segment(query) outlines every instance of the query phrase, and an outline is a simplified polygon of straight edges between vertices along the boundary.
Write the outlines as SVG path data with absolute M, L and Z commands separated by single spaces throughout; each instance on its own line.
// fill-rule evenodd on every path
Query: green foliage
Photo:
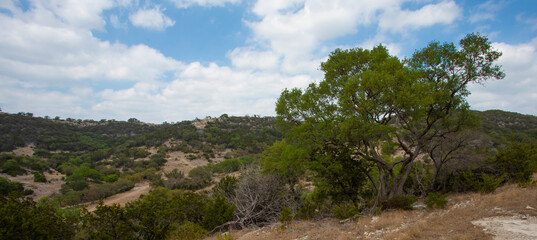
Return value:
M 245 168 L 250 165 L 255 161 L 255 158 L 254 158 L 250 156 L 246 156 L 238 158 L 226 159 L 224 161 L 214 164 L 211 166 L 212 172 L 217 173 L 229 173 L 238 171 L 242 168 Z
M 472 191 L 476 191 L 484 193 L 491 193 L 495 191 L 505 180 L 505 174 L 498 176 L 486 174 L 485 172 L 481 172 L 475 173 L 469 169 L 462 173 L 460 177 L 462 178 L 462 182 L 466 190 Z
M 341 220 L 350 218 L 355 216 L 361 213 L 362 209 L 362 208 L 359 204 L 351 202 L 344 202 L 340 203 L 337 203 L 332 206 L 330 210 L 330 211 L 336 218 Z
M 205 236 L 206 232 L 204 228 L 197 224 L 193 223 L 189 221 L 185 221 L 178 227 L 170 233 L 170 235 L 169 239 L 178 240 L 196 240 L 203 239 Z
M 76 232 L 77 220 L 58 214 L 58 209 L 52 205 L 44 204 L 39 206 L 29 198 L 4 197 L 0 195 L 0 239 L 69 239 L 73 238 Z
M 295 218 L 308 220 L 313 218 L 317 215 L 319 207 L 318 208 L 319 203 L 314 200 L 311 195 L 302 196 L 304 197 L 299 201 L 299 202 L 295 216 Z
M 284 226 L 288 225 L 293 219 L 293 214 L 290 208 L 284 206 L 280 212 L 278 219 Z
M 131 230 L 127 220 L 125 210 L 118 204 L 114 204 L 110 206 L 104 205 L 102 200 L 97 207 L 95 211 L 89 214 L 84 224 L 84 227 L 87 232 L 88 238 L 93 239 L 134 239 L 135 237 Z
M 109 183 L 117 181 L 119 178 L 117 174 L 112 174 L 105 176 L 103 179 L 104 181 Z
M 36 182 L 47 182 L 47 180 L 45 176 L 42 172 L 37 172 L 37 171 L 33 173 L 34 177 L 33 181 Z
M 449 195 L 447 194 L 448 193 L 444 194 L 437 192 L 430 192 L 427 197 L 424 201 L 428 208 L 434 208 L 435 206 L 439 208 L 444 208 L 448 202 L 445 198 Z
M 24 190 L 23 186 L 22 184 L 17 182 L 13 182 L 8 179 L 1 177 L 0 178 L 0 195 L 7 195 L 12 192 L 23 192 Z
M 508 179 L 515 182 L 529 182 L 534 172 L 537 171 L 537 142 L 523 142 L 514 140 L 505 147 L 499 150 L 496 156 L 495 163 L 502 174 L 505 173 L 507 178 Z
M 227 199 L 222 195 L 217 195 L 210 200 L 206 204 L 204 211 L 203 220 L 201 221 L 201 225 L 206 230 L 210 231 L 219 226 L 234 219 L 234 215 L 233 214 L 235 209 L 234 206 L 227 202 Z
M 220 180 L 213 190 L 217 195 L 221 195 L 225 196 L 229 199 L 230 198 L 234 195 L 234 192 L 238 182 L 237 178 L 233 176 L 226 176 L 220 179 Z
M 2 172 L 14 176 L 25 174 L 28 172 L 22 168 L 28 168 L 32 170 L 39 171 L 47 171 L 49 168 L 47 164 L 39 158 L 34 157 L 22 156 L 18 156 L 11 154 L 0 154 L 0 169 L 2 169 Z
M 262 167 L 264 171 L 277 175 L 284 179 L 285 182 L 289 184 L 292 190 L 294 190 L 294 186 L 300 178 L 304 176 L 306 169 L 307 159 L 309 155 L 305 149 L 295 145 L 291 144 L 286 140 L 276 142 L 264 152 L 262 159 L 263 163 Z
M 204 205 L 204 200 L 202 196 L 194 193 L 168 190 L 164 188 L 155 188 L 148 195 L 144 196 L 133 202 L 128 203 L 125 207 L 126 215 L 129 220 L 130 225 L 135 234 L 145 239 L 164 239 L 173 229 L 176 224 L 180 224 L 187 220 L 193 222 L 198 222 L 202 220 Z
M 499 177 L 483 173 L 481 176 L 482 181 L 479 190 L 481 192 L 487 193 L 491 193 L 495 191 L 504 181 L 505 177 L 505 175 L 503 175 Z
M 467 86 L 472 83 L 481 83 L 490 78 L 502 79 L 505 75 L 495 63 L 502 53 L 493 50 L 487 38 L 478 34 L 469 34 L 459 42 L 460 48 L 451 43 L 432 42 L 426 47 L 415 52 L 411 58 L 403 61 L 389 54 L 387 48 L 381 45 L 368 50 L 358 48 L 345 50 L 337 49 L 331 53 L 327 61 L 321 64 L 321 70 L 325 72 L 324 79 L 319 83 L 312 83 L 305 89 L 284 90 L 278 99 L 276 109 L 278 122 L 290 142 L 297 142 L 310 151 L 310 169 L 316 172 L 316 177 L 322 181 L 315 182 L 316 186 L 324 188 L 331 196 L 352 198 L 352 193 L 357 194 L 367 178 L 382 198 L 390 198 L 394 196 L 404 194 L 404 189 L 412 164 L 423 151 L 423 147 L 432 139 L 457 130 L 468 124 L 468 105 L 465 99 L 469 94 Z M 407 152 L 400 161 L 395 161 L 390 157 L 383 156 L 382 152 L 394 152 L 393 145 L 397 151 Z M 374 176 L 371 167 L 376 167 L 377 172 Z

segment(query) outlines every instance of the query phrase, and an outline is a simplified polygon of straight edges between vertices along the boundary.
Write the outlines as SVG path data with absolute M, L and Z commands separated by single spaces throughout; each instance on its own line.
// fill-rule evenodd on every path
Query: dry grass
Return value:
M 499 188 L 494 194 L 483 194 L 475 193 L 450 195 L 448 206 L 444 209 L 406 211 L 402 210 L 392 211 L 386 211 L 377 216 L 365 216 L 354 221 L 342 224 L 333 219 L 326 219 L 318 221 L 294 221 L 286 228 L 282 228 L 279 223 L 259 229 L 248 229 L 237 231 L 230 231 L 230 235 L 235 239 L 247 240 L 252 239 L 329 239 L 333 240 L 344 239 L 476 239 L 491 239 L 495 236 L 483 231 L 483 227 L 474 225 L 472 221 L 499 216 L 528 216 L 532 218 L 537 215 L 537 187 L 522 188 L 516 185 L 509 185 Z M 217 239 L 216 234 L 206 239 Z

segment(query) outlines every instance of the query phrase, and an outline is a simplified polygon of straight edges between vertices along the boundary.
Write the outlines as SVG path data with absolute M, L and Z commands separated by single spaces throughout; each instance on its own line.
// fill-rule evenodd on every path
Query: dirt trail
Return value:
M 136 185 L 135 187 L 128 191 L 111 196 L 103 200 L 104 205 L 121 204 L 119 205 L 123 206 L 128 202 L 133 201 L 137 199 L 143 194 L 145 194 L 149 193 L 150 189 L 150 187 L 149 182 L 144 182 Z M 87 206 L 88 211 L 90 211 L 90 212 L 95 210 L 97 205 L 98 205 L 98 202 L 91 204 Z

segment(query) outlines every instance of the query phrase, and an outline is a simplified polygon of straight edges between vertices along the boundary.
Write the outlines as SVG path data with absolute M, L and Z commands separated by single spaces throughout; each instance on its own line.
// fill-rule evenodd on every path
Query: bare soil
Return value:
M 136 184 L 135 187 L 128 191 L 116 194 L 109 197 L 103 200 L 103 204 L 106 205 L 121 204 L 119 205 L 123 206 L 127 203 L 135 200 L 139 198 L 141 195 L 149 193 L 150 189 L 150 187 L 149 182 L 141 182 L 143 183 Z M 98 205 L 98 201 L 93 203 L 87 206 L 87 210 L 91 212 L 95 210 L 97 205 Z
M 25 175 L 21 175 L 13 177 L 9 175 L 1 173 L 0 176 L 8 179 L 12 181 L 22 183 L 25 189 L 30 189 L 34 191 L 34 193 L 28 196 L 31 197 L 36 201 L 44 197 L 59 193 L 61 186 L 64 182 L 62 179 L 65 175 L 58 172 L 51 168 L 50 173 L 44 172 L 45 178 L 46 176 L 47 181 L 46 183 L 38 182 L 34 182 L 34 176 L 30 173 Z

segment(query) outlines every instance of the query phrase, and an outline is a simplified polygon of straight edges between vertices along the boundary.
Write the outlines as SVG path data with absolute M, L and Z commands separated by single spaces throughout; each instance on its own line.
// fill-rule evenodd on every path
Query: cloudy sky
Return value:
M 224 113 L 232 115 L 274 115 L 275 100 L 284 88 L 301 87 L 323 78 L 318 66 L 334 48 L 370 48 L 381 43 L 389 47 L 391 54 L 401 57 L 409 56 L 432 40 L 456 42 L 470 32 L 479 32 L 488 36 L 495 48 L 503 52 L 500 62 L 508 77 L 500 81 L 491 80 L 484 85 L 471 86 L 472 95 L 468 99 L 472 108 L 478 110 L 499 109 L 537 115 L 537 1 L 530 0 L 252 0 L 22 0 L 0 0 L 0 109 L 8 113 L 30 112 L 37 116 L 83 119 L 111 119 L 124 120 L 133 117 L 145 122 L 162 123 L 212 116 L 217 117 Z

